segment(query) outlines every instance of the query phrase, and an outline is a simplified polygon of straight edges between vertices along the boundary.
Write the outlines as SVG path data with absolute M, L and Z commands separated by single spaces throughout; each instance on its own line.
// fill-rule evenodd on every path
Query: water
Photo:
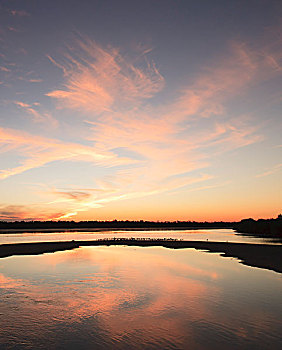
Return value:
M 273 244 L 277 243 L 273 239 L 269 239 L 257 237 L 244 236 L 236 234 L 234 230 L 230 229 L 204 229 L 200 230 L 142 230 L 138 231 L 134 230 L 117 230 L 93 232 L 84 232 L 80 231 L 74 232 L 55 232 L 51 233 L 45 232 L 39 232 L 33 233 L 29 232 L 19 233 L 0 233 L 0 244 L 9 243 L 40 242 L 53 241 L 92 240 L 115 237 L 126 238 L 134 237 L 141 238 L 139 237 L 156 238 L 171 238 L 187 240 L 198 240 L 223 242 L 254 243 Z
M 172 250 L 159 247 L 102 247 L 84 247 L 68 251 L 32 256 L 17 256 L 0 259 L 0 349 L 160 349 L 274 349 L 282 349 L 282 305 L 281 301 L 282 281 L 280 274 L 270 271 L 242 265 L 235 259 L 189 249 Z

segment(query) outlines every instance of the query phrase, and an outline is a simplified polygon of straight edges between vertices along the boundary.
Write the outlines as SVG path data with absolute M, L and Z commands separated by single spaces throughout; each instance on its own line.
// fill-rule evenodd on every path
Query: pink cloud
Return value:
M 113 153 L 95 150 L 95 148 L 74 143 L 65 143 L 61 141 L 41 137 L 18 131 L 11 129 L 0 128 L 0 138 L 1 152 L 6 152 L 10 150 L 16 151 L 19 154 L 23 155 L 24 158 L 19 166 L 10 169 L 0 170 L 0 178 L 3 179 L 43 165 L 56 160 L 83 160 L 87 162 L 94 162 L 97 164 L 103 164 L 107 165 L 112 164 L 121 164 L 127 161 L 125 158 L 118 160 Z
M 64 62 L 58 62 L 50 58 L 53 63 L 63 70 L 65 80 L 63 89 L 52 91 L 47 95 L 56 99 L 64 106 L 83 109 L 87 116 L 90 127 L 88 140 L 92 141 L 99 150 L 115 152 L 116 147 L 136 154 L 132 157 L 136 162 L 134 168 L 120 170 L 113 174 L 110 187 L 115 190 L 114 194 L 103 194 L 93 200 L 86 200 L 71 208 L 70 213 L 76 213 L 114 201 L 152 195 L 187 186 L 198 181 L 210 181 L 213 176 L 202 174 L 192 177 L 188 173 L 208 166 L 214 156 L 235 148 L 242 147 L 261 140 L 261 136 L 257 135 L 258 127 L 254 127 L 248 116 L 238 116 L 226 119 L 226 103 L 229 99 L 241 94 L 262 76 L 262 71 L 268 70 L 269 66 L 261 55 L 242 43 L 233 43 L 228 53 L 201 73 L 192 84 L 180 90 L 179 97 L 160 106 L 156 107 L 150 102 L 153 96 L 164 87 L 164 79 L 153 64 L 141 69 L 135 66 L 122 55 L 119 50 L 112 48 L 103 48 L 88 40 L 77 42 L 75 47 L 69 49 Z M 208 183 L 200 188 L 211 188 L 216 185 Z M 207 118 L 211 121 L 206 125 L 200 121 Z
M 282 164 L 277 164 L 272 167 L 268 168 L 268 169 L 261 173 L 256 175 L 257 178 L 263 177 L 274 174 L 275 173 L 280 171 L 282 167 Z
M 56 128 L 58 125 L 58 121 L 49 113 L 45 112 L 41 113 L 37 111 L 34 107 L 36 107 L 41 106 L 37 103 L 29 104 L 19 101 L 14 101 L 15 104 L 20 107 L 24 109 L 32 116 L 34 121 L 36 122 L 43 123 L 47 123 L 48 125 Z
M 32 83 L 38 83 L 44 81 L 41 79 L 29 79 L 28 81 Z
M 3 66 L 0 66 L 0 71 L 7 72 L 7 73 L 12 71 L 8 68 Z
M 16 16 L 22 17 L 29 16 L 30 16 L 30 14 L 24 10 L 10 10 L 11 15 Z
M 62 67 L 65 77 L 64 88 L 48 92 L 48 96 L 55 98 L 65 106 L 69 108 L 82 108 L 88 112 L 93 112 L 97 114 L 113 110 L 121 105 L 131 103 L 132 106 L 142 99 L 150 98 L 163 88 L 164 80 L 156 68 L 154 64 L 146 63 L 145 69 L 138 67 L 122 56 L 117 49 L 111 48 L 103 48 L 89 39 L 76 41 L 76 46 L 69 49 L 69 53 L 65 54 L 66 59 L 64 63 L 57 63 L 54 59 L 49 56 L 50 60 L 61 69 Z
M 129 175 L 129 178 L 133 176 L 133 182 L 128 181 L 128 175 L 124 174 L 124 172 L 119 172 L 112 180 L 114 181 L 109 185 L 108 183 L 100 182 L 101 188 L 91 190 L 96 194 L 93 195 L 89 190 L 85 196 L 80 196 L 79 201 L 70 194 L 77 191 L 69 191 L 69 193 L 61 193 L 61 191 L 52 191 L 51 194 L 57 196 L 58 200 L 53 201 L 48 204 L 54 204 L 64 202 L 65 214 L 59 217 L 58 219 L 70 218 L 77 215 L 78 213 L 87 211 L 94 208 L 99 208 L 113 202 L 116 202 L 121 200 L 136 199 L 154 195 L 177 189 L 183 187 L 198 183 L 204 182 L 212 179 L 212 176 L 205 174 L 196 177 L 184 176 L 180 179 L 168 179 L 157 184 L 155 178 L 155 174 L 151 174 L 153 179 L 150 185 L 148 185 L 149 179 L 149 174 L 137 182 L 140 189 L 138 191 L 136 184 L 136 179 L 138 175 L 136 171 Z M 139 167 L 137 172 L 140 172 Z
M 12 26 L 8 26 L 8 30 L 14 32 L 20 32 L 18 29 Z
M 38 205 L 5 205 L 1 204 L 0 207 L 0 220 L 10 221 L 25 220 L 53 220 L 63 215 L 63 211 L 59 212 L 60 211 L 54 211 L 54 209 L 50 209 L 48 210 L 45 206 L 44 209 Z
M 25 158 L 20 165 L 11 169 L 2 170 L 0 177 L 4 178 L 48 163 L 54 160 L 80 160 L 91 162 L 105 168 L 117 165 L 124 167 L 117 169 L 111 169 L 112 176 L 95 177 L 95 187 L 101 192 L 79 191 L 69 185 L 69 190 L 54 190 L 49 192 L 56 198 L 52 203 L 66 202 L 66 209 L 60 218 L 72 217 L 79 212 L 102 206 L 115 201 L 142 197 L 180 189 L 190 190 L 189 186 L 200 182 L 204 184 L 197 189 L 212 188 L 217 185 L 209 182 L 214 178 L 206 171 L 202 170 L 212 164 L 213 158 L 225 152 L 260 141 L 262 137 L 258 134 L 259 124 L 254 125 L 252 114 L 244 115 L 232 113 L 228 108 L 228 102 L 235 98 L 240 98 L 257 83 L 280 72 L 279 49 L 265 46 L 260 50 L 243 43 L 233 43 L 227 52 L 203 70 L 194 81 L 179 89 L 177 97 L 172 101 L 154 104 L 154 96 L 165 87 L 165 80 L 154 64 L 145 59 L 146 49 L 142 50 L 142 55 L 131 60 L 114 47 L 102 47 L 88 39 L 75 40 L 74 47 L 68 47 L 62 59 L 47 58 L 63 72 L 63 80 L 60 88 L 54 89 L 47 94 L 50 98 L 55 99 L 59 107 L 80 110 L 88 130 L 82 134 L 83 141 L 91 142 L 91 147 L 51 139 L 37 138 L 31 135 L 22 136 L 11 130 L 4 130 L 2 143 L 6 149 L 13 148 Z M 39 113 L 39 106 L 18 101 L 16 104 L 38 120 L 46 115 Z M 192 171 L 197 171 L 197 174 L 190 175 Z

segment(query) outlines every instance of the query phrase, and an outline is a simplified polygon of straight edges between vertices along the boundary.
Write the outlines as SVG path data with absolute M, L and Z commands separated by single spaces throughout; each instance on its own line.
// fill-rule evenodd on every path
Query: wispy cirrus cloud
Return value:
M 271 167 L 267 169 L 263 172 L 256 175 L 255 177 L 259 178 L 262 177 L 268 176 L 278 172 L 280 171 L 282 167 L 282 163 L 278 164 L 277 164 L 272 167 Z
M 52 193 L 56 195 L 61 196 L 66 199 L 69 200 L 81 201 L 87 199 L 91 196 L 91 193 L 84 191 L 73 190 L 71 191 L 53 191 Z
M 148 186 L 148 179 L 144 178 L 142 182 L 137 182 L 141 189 L 137 190 L 136 186 L 131 186 L 133 182 L 128 184 L 128 178 L 121 176 L 116 176 L 111 184 L 102 182 L 100 182 L 100 188 L 92 189 L 81 191 L 72 190 L 67 191 L 53 190 L 48 192 L 49 194 L 54 195 L 57 199 L 47 204 L 52 205 L 56 203 L 65 203 L 64 207 L 65 213 L 57 219 L 64 219 L 73 217 L 79 213 L 87 211 L 91 209 L 103 207 L 109 203 L 125 200 L 136 199 L 159 194 L 184 187 L 194 184 L 204 182 L 212 179 L 212 176 L 206 174 L 202 174 L 199 176 L 184 176 L 180 179 L 174 179 L 174 178 L 164 181 L 160 185 L 153 182 Z
M 63 88 L 58 90 L 51 91 L 47 95 L 56 99 L 63 103 L 63 105 L 69 108 L 75 108 L 82 109 L 99 114 L 111 110 L 118 105 L 120 109 L 124 103 L 137 103 L 137 101 L 153 97 L 157 92 L 161 90 L 164 84 L 164 79 L 159 72 L 153 63 L 143 62 L 143 67 L 138 67 L 121 55 L 118 49 L 112 48 L 103 48 L 87 38 L 83 40 L 76 40 L 76 46 L 68 48 L 64 61 L 61 63 L 56 62 L 51 56 L 48 56 L 51 61 L 59 67 L 63 69 L 65 80 Z
M 33 121 L 36 122 L 43 123 L 47 123 L 49 126 L 56 127 L 58 126 L 58 122 L 50 113 L 44 112 L 43 113 L 39 112 L 36 108 L 37 108 L 41 105 L 38 103 L 28 104 L 21 101 L 14 101 L 14 105 L 15 104 L 24 110 L 33 117 Z
M 29 220 L 50 220 L 55 219 L 63 215 L 63 211 L 55 211 L 52 209 L 46 210 L 46 206 L 42 207 L 38 206 L 38 204 L 29 206 L 25 205 L 6 205 L 0 204 L 0 220 L 8 221 Z
M 23 17 L 30 16 L 30 13 L 26 12 L 28 11 L 22 10 L 18 10 L 13 9 L 9 10 L 9 11 L 12 16 L 16 16 Z
M 44 189 L 36 191 L 44 196 L 53 197 L 53 200 L 42 203 L 46 207 L 48 212 L 55 206 L 62 212 L 60 216 L 54 217 L 54 219 L 67 219 L 95 208 L 100 208 L 110 203 L 117 202 L 121 200 L 128 200 L 137 199 L 172 191 L 198 183 L 206 182 L 214 178 L 207 174 L 202 174 L 193 176 L 189 175 L 184 176 L 180 179 L 172 178 L 159 184 L 152 182 L 149 186 L 147 177 L 138 183 L 140 189 L 136 188 L 136 173 L 126 173 L 122 170 L 118 175 L 109 177 L 108 181 L 102 180 L 95 180 L 97 187 L 93 188 L 78 188 L 70 185 L 68 189 L 54 188 L 56 187 L 49 188 L 42 184 L 38 185 Z
M 196 118 L 203 117 L 213 117 L 226 114 L 227 110 L 226 103 L 231 99 L 242 95 L 246 93 L 252 88 L 264 80 L 270 79 L 275 76 L 281 71 L 282 64 L 281 39 L 274 41 L 269 38 L 262 44 L 258 47 L 249 45 L 243 42 L 232 42 L 227 53 L 220 58 L 215 62 L 204 68 L 192 84 L 186 87 L 184 86 L 175 102 L 169 105 L 170 108 L 168 116 L 174 116 L 179 120 L 184 120 L 188 117 Z M 268 44 L 272 41 L 272 45 Z
M 10 71 L 12 70 L 4 66 L 0 66 L 0 71 L 8 73 L 8 72 L 12 72 Z
M 183 187 L 197 181 L 208 181 L 212 179 L 211 175 L 198 175 L 191 181 L 190 172 L 210 166 L 212 158 L 230 150 L 260 141 L 262 137 L 258 132 L 259 125 L 254 125 L 251 115 L 237 115 L 227 118 L 228 101 L 241 95 L 260 80 L 270 76 L 277 66 L 270 57 L 274 56 L 271 50 L 260 52 L 243 43 L 232 43 L 227 54 L 204 70 L 193 82 L 179 90 L 179 95 L 176 99 L 157 106 L 151 102 L 155 94 L 165 87 L 164 78 L 154 65 L 147 64 L 142 70 L 136 67 L 115 48 L 103 48 L 88 39 L 77 41 L 76 47 L 69 48 L 64 60 L 58 61 L 50 58 L 53 63 L 63 70 L 65 80 L 62 88 L 49 92 L 48 96 L 56 99 L 60 106 L 84 110 L 89 126 L 88 140 L 93 141 L 98 149 L 113 152 L 119 157 L 117 149 L 129 154 L 136 162 L 135 166 L 116 172 L 113 176 L 114 194 L 81 203 L 73 212 L 82 210 L 86 207 L 103 205 L 110 201 L 154 194 Z M 212 188 L 215 184 L 206 184 L 200 188 Z M 135 191 L 139 187 L 143 191 Z
M 41 191 L 42 194 L 47 194 L 52 196 L 56 198 L 55 200 L 48 203 L 49 204 L 57 203 L 62 202 L 73 202 L 71 203 L 78 202 L 82 202 L 89 201 L 91 197 L 92 198 L 99 198 L 99 197 L 107 195 L 108 193 L 112 193 L 115 192 L 115 189 L 109 189 L 105 187 L 102 186 L 101 188 L 89 188 L 81 189 L 77 188 L 65 189 L 58 189 L 54 188 L 45 190 L 46 191 Z
M 241 88 L 246 89 L 248 85 L 254 78 L 259 65 L 253 52 L 245 45 L 241 43 L 231 43 L 229 53 L 224 56 L 216 62 L 203 69 L 202 73 L 197 77 L 193 83 L 188 86 L 183 88 L 175 102 L 170 106 L 171 110 L 170 113 L 174 112 L 179 121 L 188 117 L 194 117 L 194 118 L 215 116 L 223 114 L 225 110 L 224 103 L 231 96 L 241 93 Z
M 96 150 L 94 147 L 86 146 L 76 143 L 70 143 L 52 139 L 36 136 L 16 130 L 4 128 L 0 128 L 0 152 L 4 153 L 9 151 L 13 151 L 22 156 L 22 160 L 19 166 L 13 168 L 1 170 L 0 173 L 0 179 L 4 179 L 11 176 L 22 173 L 22 172 L 39 167 L 56 160 L 82 160 L 88 162 L 94 162 L 97 164 L 103 164 L 107 166 L 111 166 L 128 162 L 127 158 L 118 159 L 112 152 L 104 152 Z
M 63 57 L 57 59 L 49 55 L 49 60 L 63 71 L 62 84 L 46 94 L 55 101 L 60 108 L 78 111 L 76 119 L 84 124 L 83 141 L 91 142 L 91 146 L 19 134 L 15 131 L 2 129 L 2 141 L 3 149 L 16 149 L 24 158 L 20 166 L 10 169 L 2 170 L 0 177 L 5 178 L 43 165 L 55 160 L 83 160 L 87 162 L 94 162 L 101 167 L 120 166 L 112 170 L 111 177 L 93 175 L 95 188 L 85 191 L 70 187 L 68 190 L 52 189 L 48 193 L 55 198 L 48 204 L 67 203 L 65 209 L 60 218 L 69 218 L 80 212 L 99 207 L 118 200 L 137 198 L 185 188 L 198 182 L 203 184 L 199 189 L 212 188 L 219 185 L 213 183 L 214 175 L 209 174 L 209 168 L 214 158 L 228 151 L 260 141 L 262 137 L 258 131 L 260 127 L 259 123 L 254 124 L 252 112 L 248 114 L 230 112 L 229 101 L 240 97 L 260 81 L 268 78 L 280 71 L 279 51 L 276 46 L 264 47 L 261 51 L 244 43 L 232 43 L 228 52 L 200 72 L 193 81 L 179 88 L 178 96 L 172 100 L 155 103 L 154 98 L 160 91 L 166 88 L 165 79 L 155 65 L 146 56 L 151 50 L 143 50 L 141 55 L 134 58 L 121 54 L 121 50 L 111 47 L 103 47 L 87 38 L 80 38 L 65 50 Z M 16 105 L 23 109 L 36 119 L 42 117 L 36 105 L 16 100 Z
M 222 59 L 219 63 L 202 74 L 191 86 L 180 91 L 180 97 L 175 101 L 156 108 L 147 104 L 138 108 L 131 104 L 127 104 L 127 110 L 120 112 L 113 110 L 109 113 L 105 112 L 93 122 L 93 137 L 102 145 L 109 147 L 119 144 L 126 147 L 130 146 L 134 148 L 138 143 L 142 143 L 142 148 L 146 142 L 155 145 L 159 143 L 166 144 L 170 146 L 174 144 L 183 147 L 184 143 L 189 148 L 199 147 L 203 139 L 208 140 L 217 131 L 217 139 L 221 136 L 227 142 L 232 139 L 225 136 L 228 133 L 233 135 L 239 145 L 243 144 L 238 140 L 245 138 L 247 121 L 243 122 L 244 116 L 238 116 L 232 120 L 225 120 L 221 118 L 225 111 L 224 103 L 231 96 L 242 93 L 242 88 L 247 88 L 249 83 L 255 78 L 259 65 L 256 58 L 242 45 L 233 45 L 230 56 Z M 197 127 L 201 120 L 210 116 L 214 116 L 214 125 L 209 126 L 209 131 L 202 127 L 196 131 L 196 138 L 189 132 L 189 128 Z M 185 136 L 181 138 L 180 134 L 184 129 L 188 130 Z M 256 141 L 256 138 L 249 138 L 249 142 Z M 252 132 L 248 127 L 248 137 Z

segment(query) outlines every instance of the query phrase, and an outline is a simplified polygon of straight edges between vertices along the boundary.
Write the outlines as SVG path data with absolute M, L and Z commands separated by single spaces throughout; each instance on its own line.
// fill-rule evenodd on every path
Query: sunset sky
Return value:
M 258 218 L 276 217 L 282 210 L 282 133 L 281 122 L 282 98 L 282 1 L 266 0 L 198 0 L 55 0 L 0 0 L 0 220 L 59 220 L 102 220 L 125 219 L 164 220 L 238 220 L 249 217 Z

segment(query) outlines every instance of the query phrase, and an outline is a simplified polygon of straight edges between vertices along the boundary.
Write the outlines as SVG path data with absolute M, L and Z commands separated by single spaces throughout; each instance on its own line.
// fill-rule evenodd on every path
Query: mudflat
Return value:
M 81 246 L 121 245 L 136 246 L 161 246 L 172 249 L 177 249 L 192 248 L 209 252 L 220 253 L 221 256 L 232 257 L 239 259 L 241 263 L 250 266 L 268 269 L 282 274 L 282 245 L 251 244 L 245 243 L 212 242 L 208 241 L 188 241 L 180 240 L 158 239 L 126 239 L 120 238 L 118 239 L 108 239 L 85 241 L 52 242 L 36 243 L 6 244 L 0 245 L 0 258 L 2 258 L 14 255 L 33 255 L 73 249 L 78 248 Z

